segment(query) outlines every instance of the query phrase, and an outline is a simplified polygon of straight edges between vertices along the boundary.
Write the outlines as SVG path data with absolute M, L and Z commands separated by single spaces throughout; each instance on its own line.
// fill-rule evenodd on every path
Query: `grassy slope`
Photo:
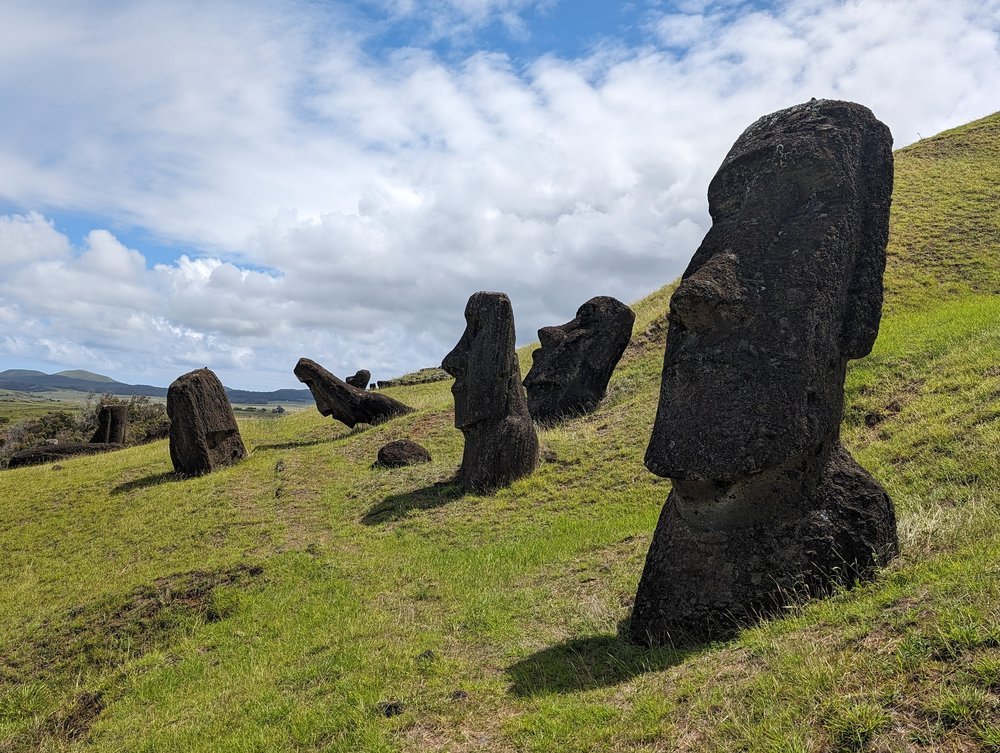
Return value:
M 998 115 L 899 152 L 886 316 L 875 352 L 850 370 L 844 440 L 891 492 L 899 512 L 903 554 L 875 584 L 800 608 L 725 643 L 690 652 L 638 650 L 617 639 L 668 484 L 645 471 L 641 459 L 655 407 L 668 287 L 637 304 L 636 338 L 613 379 L 608 399 L 595 415 L 541 433 L 545 459 L 536 475 L 490 497 L 461 496 L 447 482 L 461 456 L 461 435 L 451 426 L 449 383 L 420 385 L 391 391 L 420 411 L 384 426 L 351 432 L 309 410 L 275 421 L 248 419 L 241 424 L 252 456 L 238 467 L 189 481 L 173 480 L 164 443 L 0 475 L 0 750 L 396 751 L 813 750 L 1000 750 L 1000 476 L 995 463 L 1000 440 L 1000 262 L 996 259 Z M 390 472 L 368 467 L 382 442 L 412 436 L 432 450 L 433 464 Z M 386 719 L 375 706 L 400 700 L 403 713 Z

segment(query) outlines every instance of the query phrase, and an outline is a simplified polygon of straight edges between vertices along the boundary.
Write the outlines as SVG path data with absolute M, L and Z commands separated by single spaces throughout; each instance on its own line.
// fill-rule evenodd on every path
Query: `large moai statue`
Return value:
M 847 361 L 868 354 L 878 333 L 893 173 L 891 134 L 866 107 L 847 102 L 814 100 L 758 119 L 738 139 L 709 186 L 709 207 L 713 223 L 672 298 L 658 412 L 644 464 L 655 474 L 672 479 L 672 489 L 655 530 L 636 597 L 630 627 L 632 640 L 648 644 L 722 637 L 807 595 L 821 595 L 837 584 L 852 585 L 895 556 L 898 546 L 894 508 L 887 494 L 838 441 Z
M 630 340 L 635 317 L 630 308 L 613 297 L 599 296 L 586 301 L 578 310 L 574 319 L 562 325 L 541 328 L 538 332 L 541 347 L 533 352 L 533 364 L 524 381 L 529 411 L 534 419 L 541 422 L 549 422 L 593 411 L 604 397 L 611 376 Z
M 497 489 L 533 472 L 538 462 L 538 440 L 527 406 L 515 349 L 515 333 L 512 307 L 509 298 L 504 293 L 478 292 L 470 297 L 465 310 L 466 328 L 458 344 L 443 360 L 442 368 L 455 378 L 452 390 L 455 406 L 455 426 L 461 430 L 465 438 L 463 458 L 458 480 L 465 489 L 483 492 Z
M 294 369 L 294 373 L 298 379 L 309 387 L 318 409 L 323 416 L 330 416 L 352 428 L 358 423 L 377 424 L 414 411 L 414 409 L 385 395 L 375 393 L 349 385 L 309 358 L 300 358 Z
M 371 374 L 368 370 L 362 369 L 357 371 L 354 375 L 347 377 L 344 381 L 351 386 L 362 390 L 366 390 L 371 380 Z
M 247 452 L 241 438 L 232 408 L 221 382 L 211 370 L 203 367 L 181 376 L 169 386 L 167 396 L 167 414 L 170 419 L 169 448 L 174 470 L 184 475 L 199 475 L 236 462 L 245 457 Z
M 128 422 L 128 405 L 106 405 L 101 407 L 98 416 L 98 428 L 89 443 L 102 443 L 125 444 Z

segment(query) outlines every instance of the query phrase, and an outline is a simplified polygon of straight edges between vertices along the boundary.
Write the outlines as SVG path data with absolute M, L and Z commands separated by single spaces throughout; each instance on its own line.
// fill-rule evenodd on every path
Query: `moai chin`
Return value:
M 709 186 L 709 207 L 713 223 L 672 297 L 658 411 L 644 463 L 653 473 L 672 479 L 672 488 L 654 533 L 629 624 L 633 641 L 654 644 L 722 637 L 809 594 L 823 594 L 837 584 L 850 585 L 896 555 L 898 545 L 893 505 L 885 492 L 838 441 L 847 361 L 870 353 L 879 328 L 893 170 L 890 131 L 866 108 L 850 102 L 814 100 L 761 118 L 740 136 Z
M 480 492 L 495 490 L 533 472 L 538 463 L 538 440 L 526 403 L 515 347 L 515 332 L 511 302 L 504 293 L 479 292 L 471 295 L 465 310 L 466 328 L 458 344 L 443 360 L 442 368 L 456 379 L 452 387 L 455 406 L 455 426 L 461 430 L 465 439 L 463 458 L 458 480 L 464 488 Z

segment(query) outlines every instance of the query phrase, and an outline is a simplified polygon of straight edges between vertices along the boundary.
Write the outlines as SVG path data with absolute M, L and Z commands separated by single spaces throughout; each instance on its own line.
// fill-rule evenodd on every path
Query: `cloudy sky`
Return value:
M 299 356 L 310 356 L 340 375 L 365 367 L 381 379 L 438 362 L 462 334 L 464 301 L 478 289 L 506 291 L 514 303 L 519 344 L 531 341 L 538 326 L 566 322 L 589 297 L 605 293 L 630 302 L 679 275 L 708 226 L 706 186 L 737 135 L 758 116 L 816 96 L 860 101 L 891 127 L 898 147 L 1000 109 L 1000 0 L 802 0 L 797 2 L 550 0 L 0 0 L 0 368 L 87 368 L 126 381 L 164 385 L 189 369 L 209 365 L 232 387 L 264 389 L 299 386 L 290 370 Z

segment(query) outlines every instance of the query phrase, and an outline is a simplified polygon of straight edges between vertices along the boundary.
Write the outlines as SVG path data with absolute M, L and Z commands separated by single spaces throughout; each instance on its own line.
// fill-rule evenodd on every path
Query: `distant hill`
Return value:
M 12 378 L 11 379 L 17 378 L 40 377 L 48 376 L 44 374 L 44 372 L 33 370 L 8 369 L 0 373 L 0 379 Z
M 110 377 L 79 369 L 77 370 L 67 370 L 55 373 L 55 376 L 61 376 L 69 378 L 98 382 L 107 382 L 112 383 L 116 381 Z
M 117 395 L 128 396 L 137 395 L 163 398 L 167 393 L 167 388 L 149 385 L 121 383 L 110 377 L 83 370 L 68 370 L 49 375 L 37 370 L 8 369 L 0 373 L 0 389 L 29 393 L 43 393 L 58 390 L 77 391 L 83 393 L 97 392 L 102 393 L 109 392 Z M 253 391 L 227 388 L 226 392 L 231 401 L 237 403 L 309 402 L 313 399 L 308 389 L 284 389 L 272 391 Z

